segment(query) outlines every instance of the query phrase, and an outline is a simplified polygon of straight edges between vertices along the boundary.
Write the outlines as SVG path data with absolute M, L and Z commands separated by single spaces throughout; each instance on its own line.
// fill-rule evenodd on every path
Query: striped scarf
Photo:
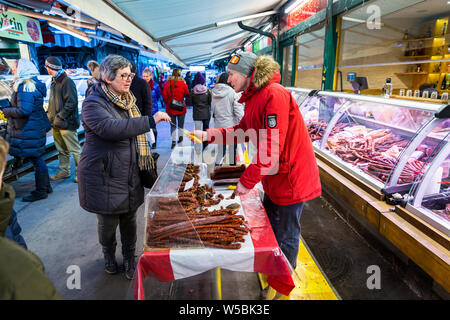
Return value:
M 141 114 L 139 110 L 136 105 L 136 99 L 131 92 L 122 95 L 122 99 L 110 90 L 109 90 L 108 86 L 103 83 L 102 82 L 101 86 L 103 90 L 112 103 L 122 109 L 127 110 L 130 118 L 141 117 Z M 142 170 L 155 169 L 154 160 L 152 156 L 150 147 L 145 134 L 142 134 L 137 136 L 135 140 L 139 161 L 139 168 Z

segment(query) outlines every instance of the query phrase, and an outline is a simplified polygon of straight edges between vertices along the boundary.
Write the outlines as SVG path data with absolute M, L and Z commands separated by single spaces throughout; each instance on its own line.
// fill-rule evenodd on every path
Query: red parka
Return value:
M 276 205 L 288 205 L 302 202 L 313 199 L 321 195 L 321 187 L 318 168 L 309 135 L 297 103 L 288 90 L 279 84 L 281 78 L 278 65 L 271 57 L 260 56 L 256 61 L 249 87 L 244 91 L 239 101 L 241 103 L 245 103 L 245 113 L 240 123 L 233 127 L 226 129 L 209 129 L 208 133 L 211 143 L 225 144 L 227 139 L 229 143 L 240 129 L 248 133 L 250 128 L 255 134 L 250 134 L 246 138 L 241 135 L 237 138 L 238 143 L 249 139 L 258 149 L 258 153 L 242 175 L 239 181 L 247 188 L 251 189 L 261 180 L 265 192 Z
M 180 115 L 186 113 L 186 103 L 184 103 L 184 107 L 182 111 L 175 110 L 170 107 L 172 99 L 176 99 L 176 100 L 184 102 L 184 98 L 189 98 L 189 91 L 187 86 L 184 80 L 180 78 L 169 77 L 168 81 L 165 83 L 162 95 L 163 95 L 163 99 L 166 105 L 166 113 L 170 115 Z

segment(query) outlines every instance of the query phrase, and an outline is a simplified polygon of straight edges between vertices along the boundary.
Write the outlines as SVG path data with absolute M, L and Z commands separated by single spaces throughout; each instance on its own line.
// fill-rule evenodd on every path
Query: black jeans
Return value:
M 183 115 L 170 115 L 171 121 L 174 124 L 178 127 L 182 129 L 183 129 L 184 126 L 185 114 L 181 114 Z M 183 137 L 183 133 L 182 130 L 177 130 L 176 130 L 177 128 L 175 126 L 171 125 L 171 130 L 172 140 L 173 142 L 177 142 L 179 138 L 179 137 Z M 177 131 L 178 131 L 178 135 L 177 132 Z
M 229 165 L 236 165 L 237 148 L 237 144 L 233 144 L 235 145 L 223 145 L 222 148 L 222 154 L 218 154 L 220 155 L 217 157 L 216 163 L 219 164 L 221 160 L 225 157 L 227 149 L 228 147 L 228 151 Z
M 303 202 L 290 205 L 278 205 L 272 202 L 272 201 L 265 193 L 264 195 L 263 205 L 266 211 L 277 241 L 282 251 L 293 268 L 296 269 L 296 262 L 299 248 L 300 234 L 300 217 L 304 206 Z
M 109 215 L 97 214 L 98 224 L 98 231 L 99 241 L 102 247 L 104 253 L 115 254 L 117 242 L 116 241 L 116 232 L 117 226 L 119 226 L 122 248 L 122 253 L 124 258 L 134 257 L 137 237 L 136 232 L 136 211 L 125 214 Z

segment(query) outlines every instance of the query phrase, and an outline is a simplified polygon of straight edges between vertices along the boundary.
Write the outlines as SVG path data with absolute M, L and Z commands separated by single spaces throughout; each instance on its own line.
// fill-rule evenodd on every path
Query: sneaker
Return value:
M 68 178 L 70 177 L 70 174 L 66 174 L 60 171 L 61 172 L 59 172 L 55 175 L 50 177 L 51 180 L 58 180 Z

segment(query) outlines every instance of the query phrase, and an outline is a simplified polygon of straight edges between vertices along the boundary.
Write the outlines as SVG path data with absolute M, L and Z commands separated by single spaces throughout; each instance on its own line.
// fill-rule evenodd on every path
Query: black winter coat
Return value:
M 78 95 L 74 81 L 67 76 L 65 72 L 57 78 L 52 80 L 47 113 L 49 120 L 53 127 L 66 130 L 77 130 L 80 125 L 78 106 Z
M 145 80 L 136 75 L 133 79 L 130 88 L 130 90 L 136 98 L 136 104 L 140 111 L 143 116 L 145 115 L 150 116 L 153 114 L 152 94 L 150 86 Z
M 43 106 L 43 99 L 46 94 L 46 88 L 44 84 L 35 77 L 31 79 L 34 81 L 36 88 L 34 92 L 28 92 L 24 91 L 24 83 L 20 84 L 16 92 L 14 92 L 11 98 L 11 107 L 2 110 L 8 121 L 7 125 L 8 133 L 10 137 L 10 154 L 20 158 L 39 157 L 45 152 L 46 138 L 46 133 L 51 127 Z
M 206 92 L 202 93 L 195 93 L 195 89 L 191 95 L 193 108 L 193 120 L 209 120 L 211 117 L 211 94 L 208 89 Z
M 127 111 L 119 108 L 112 104 L 103 91 L 100 84 L 95 84 L 90 91 L 90 95 L 84 100 L 82 108 L 82 121 L 85 131 L 85 142 L 77 170 L 79 197 L 81 207 L 86 210 L 98 214 L 125 214 L 137 210 L 144 200 L 144 190 L 139 177 L 138 159 L 135 140 L 136 136 L 144 133 L 155 127 L 153 117 L 144 116 L 130 119 Z

